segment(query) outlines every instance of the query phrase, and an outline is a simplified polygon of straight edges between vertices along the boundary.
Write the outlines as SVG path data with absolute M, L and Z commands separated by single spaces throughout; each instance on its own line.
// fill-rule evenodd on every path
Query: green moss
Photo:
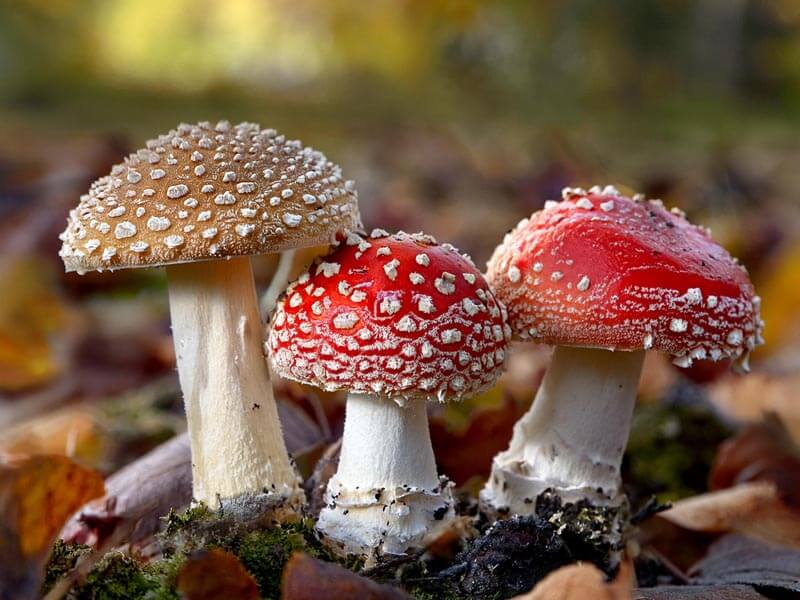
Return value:
M 712 412 L 702 404 L 658 404 L 637 407 L 623 465 L 623 477 L 634 501 L 654 495 L 662 502 L 671 501 L 701 493 L 707 490 L 707 478 L 719 444 L 731 434 L 730 429 L 720 422 Z
M 171 509 L 167 516 L 163 518 L 164 523 L 164 527 L 161 538 L 170 538 L 192 529 L 195 525 L 207 522 L 213 518 L 214 512 L 207 506 L 202 503 L 180 512 Z
M 418 587 L 411 587 L 404 590 L 413 596 L 416 600 L 461 600 L 462 596 L 454 593 L 444 592 L 431 592 Z
M 179 596 L 174 589 L 174 578 L 170 581 L 162 567 L 156 568 L 139 563 L 135 558 L 120 552 L 110 552 L 103 557 L 88 574 L 84 582 L 72 589 L 66 596 L 69 600 L 122 600 L 136 598 L 147 600 L 178 600 Z
M 204 505 L 199 505 L 180 512 L 172 511 L 165 518 L 165 529 L 160 535 L 164 558 L 145 564 L 128 555 L 117 552 L 108 553 L 91 571 L 84 582 L 71 590 L 68 596 L 71 600 L 95 599 L 142 598 L 149 600 L 171 600 L 179 597 L 175 588 L 178 572 L 190 553 L 202 549 L 220 548 L 232 552 L 242 563 L 258 584 L 262 597 L 266 599 L 279 598 L 281 577 L 285 565 L 293 553 L 298 550 L 326 561 L 336 562 L 354 570 L 361 569 L 362 560 L 337 558 L 320 542 L 315 533 L 313 519 L 304 519 L 289 523 L 265 525 L 263 521 L 245 522 L 210 509 Z M 74 566 L 76 560 L 62 544 L 53 554 L 58 558 L 53 563 L 51 579 L 55 581 Z
M 280 598 L 280 589 L 281 575 L 284 567 L 294 551 L 302 550 L 312 555 L 318 554 L 308 544 L 302 531 L 298 531 L 295 527 L 291 526 L 285 528 L 277 528 L 266 531 L 251 532 L 244 537 L 236 548 L 232 549 L 248 571 L 252 574 L 258 585 L 262 596 L 266 598 Z
M 78 560 L 83 556 L 91 552 L 91 547 L 81 544 L 66 544 L 63 540 L 57 539 L 53 547 L 47 564 L 45 567 L 45 577 L 42 586 L 42 596 L 50 591 L 55 584 L 75 567 Z

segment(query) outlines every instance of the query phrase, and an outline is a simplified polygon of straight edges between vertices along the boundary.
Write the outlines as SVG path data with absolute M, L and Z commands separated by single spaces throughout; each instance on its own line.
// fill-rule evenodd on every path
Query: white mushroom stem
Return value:
M 261 308 L 262 314 L 269 316 L 276 306 L 277 300 L 287 287 L 291 275 L 294 258 L 296 253 L 296 249 L 290 249 L 280 253 L 278 263 L 269 286 L 262 296 L 261 301 Z
M 427 533 L 452 515 L 452 498 L 449 486 L 438 477 L 430 439 L 425 401 L 412 401 L 403 406 L 392 400 L 370 395 L 350 394 L 347 399 L 346 418 L 338 469 L 329 482 L 326 493 L 326 505 L 321 512 L 317 527 L 340 552 L 373 557 L 378 554 L 403 554 L 411 548 L 418 547 Z
M 532 514 L 537 496 L 549 487 L 566 501 L 588 499 L 597 504 L 616 505 L 622 501 L 620 466 L 629 431 L 645 352 L 618 352 L 596 349 L 557 347 L 532 407 L 515 425 L 509 449 L 494 457 L 492 474 L 481 494 L 482 503 L 488 508 L 513 514 Z
M 191 445 L 194 499 L 216 508 L 222 500 L 233 499 L 247 493 L 274 492 L 294 502 L 300 493 L 298 479 L 285 447 L 262 347 L 262 331 L 250 259 L 241 257 L 235 259 L 190 263 L 167 267 L 171 317 L 179 377 L 184 399 Z

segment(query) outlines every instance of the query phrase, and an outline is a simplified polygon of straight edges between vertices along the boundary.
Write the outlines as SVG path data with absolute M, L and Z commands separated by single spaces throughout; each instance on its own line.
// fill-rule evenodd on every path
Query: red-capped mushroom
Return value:
M 449 486 L 438 477 L 430 441 L 425 400 L 458 400 L 491 386 L 503 369 L 510 333 L 505 312 L 472 262 L 448 244 L 439 245 L 429 235 L 389 234 L 376 229 L 368 240 L 354 234 L 291 285 L 275 311 L 267 345 L 274 368 L 281 376 L 329 390 L 348 390 L 347 413 L 338 470 L 327 486 L 326 503 L 316 526 L 344 552 L 373 557 L 382 554 L 402 554 L 418 544 L 435 523 L 453 515 Z
M 537 495 L 550 487 L 566 501 L 587 499 L 599 505 L 617 506 L 625 501 L 620 486 L 620 465 L 627 439 L 645 350 L 654 349 L 670 353 L 678 366 L 689 366 L 694 359 L 735 360 L 745 368 L 749 352 L 762 341 L 758 299 L 744 269 L 701 228 L 690 224 L 679 210 L 666 211 L 660 201 L 625 197 L 611 186 L 589 190 L 565 189 L 562 202 L 551 202 L 508 234 L 489 262 L 487 277 L 500 300 L 506 304 L 512 329 L 519 338 L 556 346 L 552 361 L 531 408 L 516 424 L 509 449 L 495 456 L 492 474 L 480 497 L 485 508 L 516 514 L 534 513 Z

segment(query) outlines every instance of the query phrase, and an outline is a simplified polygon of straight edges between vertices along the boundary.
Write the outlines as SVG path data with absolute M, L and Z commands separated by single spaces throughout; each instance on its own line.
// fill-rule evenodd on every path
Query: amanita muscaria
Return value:
M 60 254 L 68 271 L 112 270 L 125 268 L 166 266 L 177 366 L 186 409 L 192 451 L 193 497 L 212 506 L 251 493 L 268 492 L 291 509 L 304 499 L 297 476 L 284 445 L 268 372 L 263 359 L 262 331 L 249 256 L 331 243 L 338 233 L 361 227 L 353 183 L 343 180 L 340 168 L 319 152 L 255 124 L 245 123 L 234 126 L 223 120 L 216 124 L 183 125 L 157 138 L 113 168 L 110 175 L 97 180 L 69 216 Z
M 326 503 L 316 527 L 343 552 L 375 557 L 382 554 L 401 554 L 418 545 L 434 524 L 453 515 L 450 488 L 438 476 L 430 440 L 426 409 L 426 400 L 455 400 L 475 394 L 492 385 L 504 367 L 510 334 L 505 312 L 472 262 L 449 244 L 438 245 L 429 235 L 400 233 L 392 235 L 376 229 L 368 240 L 353 234 L 292 284 L 276 309 L 267 345 L 274 368 L 281 376 L 329 390 L 348 390 L 347 412 L 338 470 L 327 486 Z
M 628 198 L 610 186 L 603 189 L 565 189 L 562 202 L 551 202 L 509 233 L 489 261 L 487 277 L 500 300 L 506 304 L 512 329 L 518 338 L 555 346 L 552 361 L 530 410 L 517 422 L 509 448 L 494 458 L 492 474 L 480 496 L 485 509 L 514 514 L 533 514 L 538 494 L 551 487 L 565 502 L 585 499 L 602 506 L 619 506 L 624 500 L 620 479 L 620 464 L 626 444 L 645 350 L 653 349 L 671 354 L 678 366 L 689 366 L 694 359 L 733 360 L 745 368 L 749 352 L 762 341 L 759 302 L 746 272 L 704 229 L 690 224 L 679 210 L 666 211 L 660 201 Z

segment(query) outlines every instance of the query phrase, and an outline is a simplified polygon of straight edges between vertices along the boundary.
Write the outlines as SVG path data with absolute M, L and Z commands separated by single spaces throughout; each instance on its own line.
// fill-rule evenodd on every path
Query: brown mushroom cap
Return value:
M 69 216 L 60 253 L 68 272 L 155 266 L 244 255 L 262 254 L 334 242 L 337 233 L 361 228 L 354 183 L 343 179 L 340 167 L 328 160 L 323 154 L 256 124 L 244 123 L 233 126 L 223 120 L 214 126 L 206 122 L 195 125 L 180 124 L 177 129 L 157 138 L 113 168 L 110 175 L 98 179 Z

